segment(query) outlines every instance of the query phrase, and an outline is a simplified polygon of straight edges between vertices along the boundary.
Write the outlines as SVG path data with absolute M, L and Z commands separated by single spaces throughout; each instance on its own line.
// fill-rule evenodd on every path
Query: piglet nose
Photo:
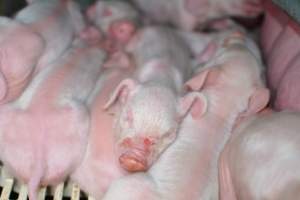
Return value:
M 133 172 L 146 171 L 148 167 L 147 160 L 144 154 L 142 153 L 138 154 L 135 152 L 129 152 L 122 154 L 119 158 L 119 162 L 121 166 L 121 167 L 130 172 Z
M 147 170 L 149 167 L 149 156 L 151 155 L 151 151 L 153 143 L 153 140 L 149 138 L 145 137 L 146 138 L 125 138 L 120 145 L 121 149 L 123 149 L 123 151 L 120 157 L 119 158 L 119 162 L 122 167 L 126 170 L 130 172 L 134 172 L 143 171 Z

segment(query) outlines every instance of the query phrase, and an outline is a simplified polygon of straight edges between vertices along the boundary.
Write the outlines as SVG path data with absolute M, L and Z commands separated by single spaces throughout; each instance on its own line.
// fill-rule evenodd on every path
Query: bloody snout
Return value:
M 130 138 L 126 138 L 120 145 L 121 149 L 121 153 L 119 158 L 119 162 L 121 166 L 121 167 L 130 172 L 146 171 L 150 166 L 151 165 L 150 156 L 152 155 L 151 151 L 153 142 L 152 144 L 148 138 L 142 139 L 134 140 Z

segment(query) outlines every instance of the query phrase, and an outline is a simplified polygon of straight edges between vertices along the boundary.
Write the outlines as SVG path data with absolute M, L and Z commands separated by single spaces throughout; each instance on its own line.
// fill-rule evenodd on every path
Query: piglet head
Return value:
M 126 45 L 133 36 L 135 32 L 136 28 L 135 24 L 129 20 L 125 19 L 121 19 L 123 20 L 119 20 L 112 23 L 109 29 L 108 33 L 110 36 L 110 37 L 114 39 L 120 43 L 124 45 Z
M 117 103 L 119 106 L 116 117 L 115 129 L 117 154 L 119 158 L 120 165 L 125 169 L 132 172 L 139 171 L 146 171 L 165 149 L 175 140 L 178 124 L 185 114 L 189 109 L 189 101 L 179 100 L 170 89 L 154 84 L 149 84 L 145 83 L 141 84 L 131 79 L 126 79 L 120 83 L 112 95 L 105 107 L 108 108 Z
M 107 33 L 107 39 L 106 39 L 104 48 L 110 53 L 114 53 L 120 50 L 123 50 L 124 48 L 134 35 L 136 28 L 135 24 L 129 20 L 123 19 L 125 20 L 120 20 L 113 22 L 112 23 L 109 27 L 109 29 Z
M 125 29 L 126 27 L 126 23 L 130 23 L 134 24 L 134 22 L 137 22 L 138 18 L 138 13 L 130 4 L 123 1 L 97 1 L 96 3 L 89 8 L 88 7 L 87 14 L 88 18 L 99 28 L 106 34 L 109 34 L 110 27 L 114 23 L 119 21 L 120 22 L 113 26 L 119 26 L 119 24 L 123 24 L 123 22 L 127 22 L 125 23 Z

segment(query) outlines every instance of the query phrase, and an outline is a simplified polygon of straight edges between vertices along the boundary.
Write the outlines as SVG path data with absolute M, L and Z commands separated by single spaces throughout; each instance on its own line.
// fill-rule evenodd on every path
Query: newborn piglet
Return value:
M 179 109 L 181 100 L 183 85 L 184 81 L 188 79 L 191 73 L 189 54 L 189 49 L 177 34 L 171 29 L 165 27 L 155 26 L 148 26 L 138 32 L 126 47 L 126 52 L 131 55 L 136 64 L 136 71 L 133 76 L 122 81 L 116 88 L 105 107 L 107 110 L 112 106 L 117 105 L 115 128 L 117 152 L 121 166 L 125 169 L 132 172 L 147 170 L 165 149 L 175 140 L 178 126 L 181 120 L 187 111 L 188 107 L 184 110 Z

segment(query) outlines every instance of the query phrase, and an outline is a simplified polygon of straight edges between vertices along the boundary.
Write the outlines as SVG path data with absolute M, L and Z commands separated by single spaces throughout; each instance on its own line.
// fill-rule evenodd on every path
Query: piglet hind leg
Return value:
M 80 162 L 84 153 L 87 141 L 87 136 L 89 125 L 89 118 L 85 107 L 76 103 L 70 106 L 66 106 L 62 108 L 54 108 L 39 110 L 25 110 L 16 108 L 12 106 L 6 106 L 1 108 L 0 115 L 0 125 L 1 129 L 0 136 L 0 150 L 1 148 L 0 158 L 8 169 L 15 177 L 28 185 L 29 191 L 29 196 L 30 200 L 35 200 L 37 197 L 37 193 L 39 186 L 48 184 L 53 185 L 57 184 L 73 171 Z

